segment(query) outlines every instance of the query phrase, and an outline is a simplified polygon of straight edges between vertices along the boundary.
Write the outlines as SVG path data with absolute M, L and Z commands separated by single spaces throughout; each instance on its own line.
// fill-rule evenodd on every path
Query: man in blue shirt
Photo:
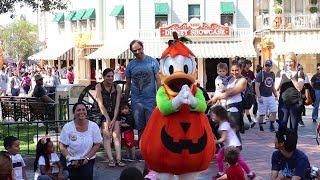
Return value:
M 285 129 L 276 133 L 275 144 L 275 148 L 278 150 L 272 153 L 272 168 L 271 179 L 274 180 L 282 179 L 303 180 L 310 179 L 310 174 L 311 170 L 309 161 L 306 155 L 300 150 L 296 149 L 297 141 L 297 134 L 293 130 L 289 129 Z
M 125 72 L 126 80 L 126 95 L 128 95 L 130 89 L 131 93 L 131 106 L 133 111 L 133 115 L 135 120 L 135 129 L 137 129 L 139 133 L 139 140 L 149 118 L 156 104 L 156 93 L 157 89 L 161 84 L 159 73 L 159 64 L 157 60 L 151 57 L 144 54 L 143 43 L 138 40 L 133 40 L 130 44 L 130 49 L 136 58 L 129 62 Z

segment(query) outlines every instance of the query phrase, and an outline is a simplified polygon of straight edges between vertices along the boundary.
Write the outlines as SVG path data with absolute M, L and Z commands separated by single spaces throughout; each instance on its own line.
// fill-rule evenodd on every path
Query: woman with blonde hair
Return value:
M 303 87 L 304 83 L 305 76 L 303 72 L 299 71 L 297 67 L 298 64 L 296 55 L 292 51 L 285 56 L 285 60 L 284 69 L 280 73 L 279 81 L 279 85 L 277 89 L 280 90 L 279 103 L 278 109 L 279 127 L 279 131 L 287 128 L 288 121 L 290 117 L 290 128 L 297 132 L 298 123 L 301 119 L 301 107 L 303 106 L 303 102 L 301 96 L 301 91 Z

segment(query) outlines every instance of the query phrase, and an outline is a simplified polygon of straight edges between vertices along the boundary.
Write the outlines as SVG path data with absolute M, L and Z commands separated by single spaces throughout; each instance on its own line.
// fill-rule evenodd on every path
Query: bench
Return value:
M 55 104 L 51 103 L 44 103 L 41 99 L 33 97 L 26 97 L 6 96 L 2 96 L 4 97 L 0 97 L 0 103 L 2 111 L 2 119 L 4 120 L 8 119 L 12 119 L 15 121 L 24 121 L 22 120 L 29 121 L 36 121 L 40 120 L 42 121 L 51 120 L 55 120 Z

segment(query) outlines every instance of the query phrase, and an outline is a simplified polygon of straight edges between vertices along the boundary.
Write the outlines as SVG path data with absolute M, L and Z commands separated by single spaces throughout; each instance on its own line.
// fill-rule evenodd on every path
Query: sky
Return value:
M 37 24 L 37 13 L 32 11 L 32 9 L 28 7 L 24 7 L 20 8 L 19 6 L 16 6 L 16 10 L 15 14 L 16 14 L 15 18 L 20 18 L 21 14 L 22 15 L 26 16 L 26 19 L 30 22 L 34 24 Z M 11 13 L 7 13 L 5 14 L 1 14 L 0 17 L 0 25 L 2 25 L 2 26 L 10 23 L 14 21 L 14 19 L 10 18 Z

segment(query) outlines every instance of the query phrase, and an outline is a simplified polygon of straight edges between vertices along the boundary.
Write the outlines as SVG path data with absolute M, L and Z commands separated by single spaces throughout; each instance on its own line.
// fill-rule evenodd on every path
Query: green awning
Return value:
M 95 19 L 96 18 L 95 9 L 93 8 L 89 8 L 91 9 L 87 9 L 86 12 L 82 18 L 83 19 Z
M 84 15 L 86 12 L 86 10 L 84 9 L 80 10 L 78 10 L 72 19 L 72 21 L 81 20 Z
M 114 17 L 120 16 L 124 16 L 124 6 L 122 5 L 119 5 L 115 6 L 110 14 L 110 16 L 116 16 Z
M 71 21 L 74 16 L 76 13 L 75 11 L 72 11 L 66 16 L 65 21 Z
M 234 7 L 234 3 L 232 2 L 221 2 L 220 4 L 220 8 L 221 14 L 233 14 L 235 11 Z
M 169 11 L 169 7 L 168 3 L 155 3 L 155 15 L 168 15 Z
M 55 16 L 53 20 L 54 22 L 58 22 L 59 23 L 64 21 L 64 13 L 62 12 L 58 12 L 60 13 L 55 14 Z

